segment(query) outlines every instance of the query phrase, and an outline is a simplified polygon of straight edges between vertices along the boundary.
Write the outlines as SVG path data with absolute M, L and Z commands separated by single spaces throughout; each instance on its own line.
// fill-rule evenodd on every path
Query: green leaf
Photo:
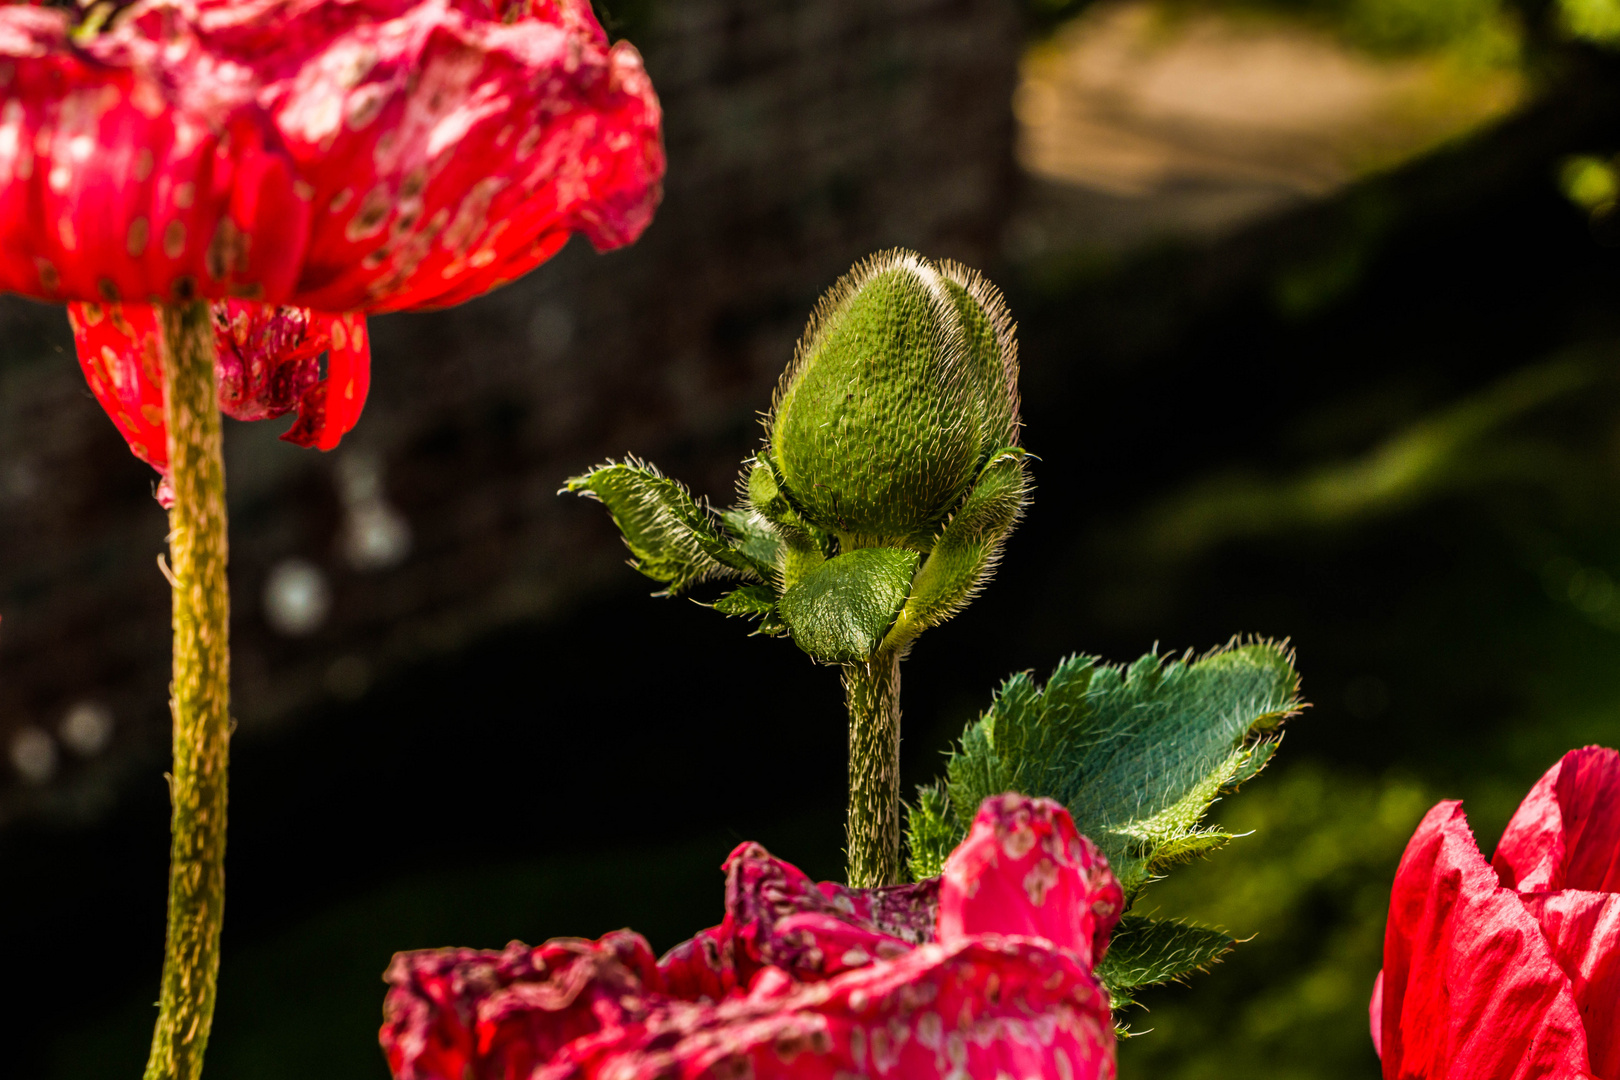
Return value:
M 1130 899 L 1162 869 L 1224 845 L 1231 835 L 1199 824 L 1216 798 L 1256 774 L 1274 752 L 1277 726 L 1300 708 L 1291 654 L 1280 644 L 1257 642 L 1225 648 L 1198 660 L 1168 660 L 1153 653 L 1122 669 L 1081 655 L 1062 662 L 1042 689 L 1025 672 L 1008 679 L 985 714 L 968 727 L 947 765 L 949 814 L 955 826 L 947 842 L 936 828 L 913 836 L 913 860 L 927 866 L 939 861 L 964 834 L 983 798 L 1010 790 L 1057 799 L 1068 807 L 1080 831 L 1102 846 Z
M 782 546 L 782 539 L 773 525 L 760 513 L 746 505 L 728 509 L 721 514 L 727 530 L 736 540 L 735 553 L 749 562 L 754 571 L 764 581 L 773 581 Z
M 605 504 L 632 555 L 632 566 L 650 578 L 666 585 L 662 595 L 674 595 L 698 581 L 716 577 L 760 575 L 753 561 L 733 549 L 722 536 L 715 514 L 694 499 L 683 485 L 662 475 L 655 467 L 630 459 L 623 463 L 609 463 L 566 481 L 566 490 L 584 494 Z
M 727 593 L 711 605 L 716 611 L 728 616 L 737 616 L 760 620 L 760 626 L 754 633 L 774 636 L 786 632 L 786 625 L 776 613 L 776 600 L 774 591 L 770 586 L 762 584 L 749 584 Z
M 722 614 L 730 616 L 758 617 L 769 614 L 775 609 L 775 596 L 768 586 L 757 584 L 749 584 L 741 587 L 723 596 L 711 606 Z
M 920 556 L 913 550 L 890 548 L 861 548 L 829 559 L 815 567 L 782 594 L 777 609 L 800 648 L 821 662 L 838 663 L 870 659 L 904 603 Z
M 907 807 L 908 833 L 910 840 L 910 869 L 914 880 L 921 880 L 941 874 L 946 857 L 959 838 L 950 811 L 949 797 L 942 782 L 919 787 L 917 804 Z
M 1116 1012 L 1135 1002 L 1129 991 L 1139 987 L 1170 982 L 1207 969 L 1236 947 L 1237 940 L 1224 932 L 1171 919 L 1154 919 L 1127 913 L 1116 927 L 1108 950 L 1095 972 L 1109 991 Z

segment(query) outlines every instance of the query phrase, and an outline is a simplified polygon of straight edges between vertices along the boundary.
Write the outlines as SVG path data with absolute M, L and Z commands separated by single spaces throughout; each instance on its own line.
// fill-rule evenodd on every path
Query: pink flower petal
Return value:
M 1079 953 L 1089 967 L 1101 958 L 1124 907 L 1123 892 L 1100 849 L 1078 833 L 1067 811 L 1055 801 L 1010 793 L 985 800 L 966 839 L 947 859 L 942 877 L 938 938 L 944 944 L 987 933 L 1040 937 Z
M 570 1043 L 537 1077 L 618 1080 L 622 1078 L 751 1076 L 759 1080 L 827 1080 L 856 1076 L 910 1080 L 1000 1076 L 1087 1080 L 1115 1076 L 1113 1030 L 1106 993 L 1070 950 L 1054 950 L 1037 941 L 998 937 L 919 947 L 897 960 L 859 968 L 818 983 L 796 984 L 782 978 L 764 980 L 755 992 L 713 1005 L 671 1004 L 650 1012 L 647 1018 Z
M 533 949 L 515 941 L 500 953 L 464 949 L 402 953 L 395 956 L 384 978 L 390 988 L 384 1007 L 385 1021 L 379 1037 L 396 1080 L 502 1080 L 525 1077 L 574 1039 L 637 1019 L 642 994 L 657 987 L 659 978 L 649 947 L 639 935 L 620 930 L 595 942 L 559 938 Z
M 743 843 L 727 858 L 726 915 L 723 923 L 672 949 L 659 963 L 671 987 L 684 996 L 718 998 L 747 987 L 764 967 L 782 968 L 799 980 L 817 979 L 901 953 L 932 938 L 937 904 L 938 880 L 871 890 L 853 889 L 831 882 L 815 883 L 794 865 L 775 858 L 759 844 Z
M 1497 847 L 1493 862 L 1503 884 L 1526 892 L 1549 891 L 1567 888 L 1601 892 L 1620 892 L 1620 753 L 1606 748 L 1591 746 L 1569 752 L 1536 783 L 1511 819 Z
M 1587 1075 L 1587 1043 L 1571 984 L 1518 895 L 1502 885 L 1479 851 L 1458 802 L 1442 802 L 1425 816 L 1405 851 L 1394 881 L 1380 986 L 1383 1075 L 1390 1080 L 1445 1077 L 1460 1080 L 1520 1080 Z

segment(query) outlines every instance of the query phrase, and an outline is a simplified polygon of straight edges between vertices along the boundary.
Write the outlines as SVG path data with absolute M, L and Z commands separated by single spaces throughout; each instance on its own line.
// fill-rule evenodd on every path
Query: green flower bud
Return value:
M 929 552 L 940 530 L 994 454 L 1017 444 L 1019 421 L 1016 345 L 1011 320 L 998 290 L 976 272 L 947 260 L 936 264 L 914 253 L 897 250 L 870 257 L 838 282 L 819 302 L 782 382 L 768 424 L 767 462 L 781 497 L 804 524 L 838 538 L 840 551 L 880 545 Z

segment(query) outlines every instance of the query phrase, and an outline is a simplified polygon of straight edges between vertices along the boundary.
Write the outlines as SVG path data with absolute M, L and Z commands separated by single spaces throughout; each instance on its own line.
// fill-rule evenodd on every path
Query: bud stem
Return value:
M 170 561 L 172 572 L 173 675 L 171 705 L 173 722 L 172 835 L 165 956 L 158 1016 L 144 1080 L 194 1080 L 200 1075 L 214 1010 L 223 909 L 229 735 L 229 676 L 227 534 L 221 424 L 215 376 L 215 337 L 207 302 L 162 307 L 164 404 L 174 501 L 170 513 Z
M 900 749 L 900 650 L 888 648 L 868 661 L 843 664 L 843 680 L 850 719 L 849 764 L 849 800 L 847 826 L 848 881 L 852 887 L 869 888 L 900 883 L 899 753 Z

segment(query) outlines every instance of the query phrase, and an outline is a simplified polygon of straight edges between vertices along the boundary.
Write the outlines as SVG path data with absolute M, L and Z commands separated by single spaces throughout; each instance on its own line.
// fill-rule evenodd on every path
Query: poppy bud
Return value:
M 929 552 L 940 529 L 996 452 L 1015 445 L 1019 428 L 1016 349 L 1011 322 L 998 291 L 975 272 L 949 261 L 936 264 L 914 253 L 896 250 L 866 259 L 841 280 L 821 299 L 781 384 L 769 422 L 768 456 L 783 494 L 805 522 L 837 537 L 841 549 L 890 545 Z

